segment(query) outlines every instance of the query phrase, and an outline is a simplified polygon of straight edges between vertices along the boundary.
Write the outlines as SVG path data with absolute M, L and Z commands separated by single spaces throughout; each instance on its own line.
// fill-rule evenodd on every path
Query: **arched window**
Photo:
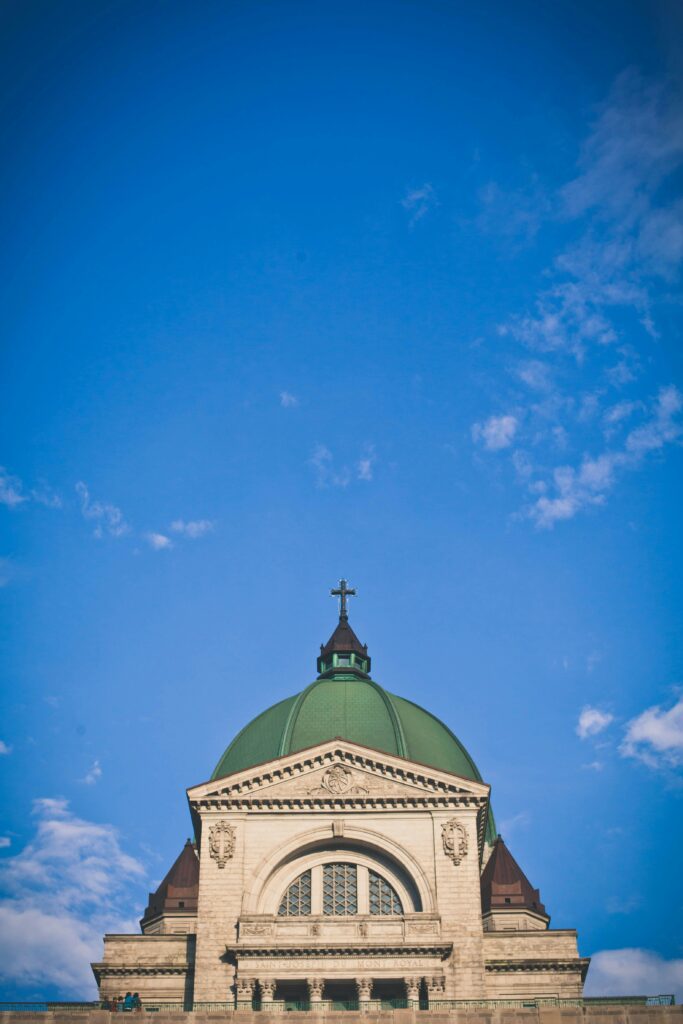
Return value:
M 278 912 L 278 916 L 303 916 L 311 914 L 311 871 L 309 870 L 300 875 L 287 889 L 280 904 Z
M 280 901 L 278 916 L 300 917 L 319 914 L 337 917 L 371 914 L 380 916 L 401 915 L 405 912 L 401 898 L 392 884 L 384 877 L 365 865 L 348 862 L 331 862 L 313 866 L 290 883 Z
M 354 915 L 358 913 L 358 887 L 357 868 L 355 864 L 345 863 L 333 863 L 323 865 L 323 911 L 324 915 L 341 916 Z
M 398 894 L 388 882 L 374 871 L 369 870 L 369 910 L 371 915 L 402 915 L 403 909 Z

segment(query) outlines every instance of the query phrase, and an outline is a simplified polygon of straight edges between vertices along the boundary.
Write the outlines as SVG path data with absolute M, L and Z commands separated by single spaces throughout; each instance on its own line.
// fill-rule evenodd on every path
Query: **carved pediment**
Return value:
M 484 784 L 338 739 L 190 789 L 187 794 L 194 809 L 245 809 L 325 806 L 335 808 L 346 806 L 441 806 L 445 808 L 466 805 L 480 808 L 488 799 L 489 787 Z

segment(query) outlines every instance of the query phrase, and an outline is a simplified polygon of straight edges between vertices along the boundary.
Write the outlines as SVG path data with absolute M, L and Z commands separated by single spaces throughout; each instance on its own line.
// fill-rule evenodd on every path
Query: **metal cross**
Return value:
M 340 621 L 346 621 L 348 618 L 347 601 L 347 597 L 356 595 L 356 588 L 349 588 L 345 579 L 339 580 L 339 587 L 331 590 L 330 592 L 332 596 L 337 596 L 340 598 L 339 605 L 340 609 L 339 613 Z

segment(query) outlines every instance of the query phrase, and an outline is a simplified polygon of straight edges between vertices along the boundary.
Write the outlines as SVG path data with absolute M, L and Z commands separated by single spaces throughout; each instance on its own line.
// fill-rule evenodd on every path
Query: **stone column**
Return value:
M 276 984 L 274 980 L 270 978 L 265 978 L 263 979 L 259 979 L 261 994 L 261 1000 L 262 1006 L 267 1003 L 269 1004 L 273 1002 Z
M 307 982 L 310 1003 L 312 1004 L 321 1002 L 323 997 L 324 979 L 314 978 L 309 978 Z
M 419 977 L 407 977 L 403 980 L 405 981 L 407 999 L 415 1001 L 419 1000 L 419 993 L 421 978 Z
M 253 997 L 255 985 L 255 980 L 252 978 L 246 978 L 238 976 L 236 980 L 236 992 L 238 1004 L 247 1002 L 251 1003 Z
M 372 982 L 372 978 L 356 978 L 356 984 L 359 1003 L 367 1002 L 371 999 Z

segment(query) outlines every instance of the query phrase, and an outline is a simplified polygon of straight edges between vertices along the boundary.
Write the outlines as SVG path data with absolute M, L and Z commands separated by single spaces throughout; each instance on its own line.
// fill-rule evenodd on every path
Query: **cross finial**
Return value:
M 346 579 L 340 579 L 338 588 L 334 588 L 330 591 L 331 595 L 339 597 L 339 615 L 340 621 L 344 621 L 348 620 L 347 597 L 356 595 L 356 588 L 349 588 Z

